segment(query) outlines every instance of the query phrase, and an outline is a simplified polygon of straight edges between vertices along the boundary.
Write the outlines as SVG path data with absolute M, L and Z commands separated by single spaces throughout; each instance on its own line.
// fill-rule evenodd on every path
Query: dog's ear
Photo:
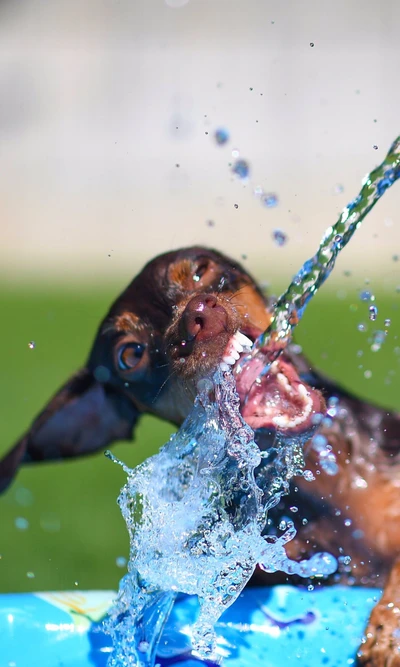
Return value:
M 133 429 L 140 414 L 132 402 L 116 389 L 108 385 L 99 383 L 88 369 L 84 368 L 73 376 L 57 393 L 35 420 L 27 433 L 0 462 L 0 492 L 6 489 L 12 480 L 20 464 L 74 457 L 89 454 L 105 447 L 114 441 L 131 438 Z

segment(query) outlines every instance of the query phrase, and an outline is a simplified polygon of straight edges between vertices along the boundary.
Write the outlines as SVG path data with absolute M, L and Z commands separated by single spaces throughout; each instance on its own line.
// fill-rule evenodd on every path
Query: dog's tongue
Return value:
M 251 358 L 242 365 L 239 363 L 235 369 L 236 384 L 241 403 L 241 413 L 248 424 L 254 429 L 262 428 L 283 431 L 294 435 L 305 432 L 313 427 L 313 415 L 324 411 L 324 401 L 320 393 L 302 381 L 292 363 L 282 353 L 277 360 L 273 362 L 267 374 L 261 375 L 265 365 L 262 355 Z

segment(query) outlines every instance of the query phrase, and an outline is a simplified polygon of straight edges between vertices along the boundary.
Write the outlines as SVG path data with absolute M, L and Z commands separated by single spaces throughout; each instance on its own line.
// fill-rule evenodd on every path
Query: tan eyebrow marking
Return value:
M 169 274 L 169 278 L 172 283 L 177 284 L 184 286 L 186 281 L 191 275 L 193 270 L 193 266 L 191 261 L 187 259 L 178 262 L 170 266 L 168 274 Z
M 137 328 L 139 324 L 139 317 L 129 312 L 125 312 L 121 314 L 112 318 L 105 323 L 102 329 L 102 333 L 112 333 L 116 332 L 121 333 L 127 333 L 131 332 Z

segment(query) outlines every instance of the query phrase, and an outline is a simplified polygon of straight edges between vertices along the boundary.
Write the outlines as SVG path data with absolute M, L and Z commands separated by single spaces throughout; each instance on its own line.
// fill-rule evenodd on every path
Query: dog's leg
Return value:
M 381 599 L 372 610 L 363 641 L 357 655 L 359 664 L 365 667 L 400 667 L 400 558 L 398 558 L 392 568 Z

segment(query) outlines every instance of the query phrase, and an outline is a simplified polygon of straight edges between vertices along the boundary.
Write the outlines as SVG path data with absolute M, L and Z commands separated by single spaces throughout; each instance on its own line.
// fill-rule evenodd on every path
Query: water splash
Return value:
M 310 561 L 293 562 L 287 557 L 284 546 L 296 534 L 293 525 L 289 522 L 282 537 L 262 537 L 269 508 L 278 502 L 290 479 L 301 468 L 301 462 L 294 457 L 290 466 L 288 450 L 279 466 L 276 460 L 266 461 L 256 479 L 255 472 L 261 461 L 261 454 L 254 440 L 254 433 L 241 416 L 235 381 L 231 373 L 218 371 L 212 382 L 204 380 L 192 411 L 180 429 L 160 451 L 133 470 L 121 464 L 129 476 L 118 501 L 130 535 L 130 556 L 128 573 L 121 582 L 119 594 L 105 627 L 112 636 L 115 649 L 108 662 L 109 667 L 152 667 L 160 635 L 178 592 L 197 595 L 200 603 L 199 617 L 190 632 L 194 655 L 219 663 L 221 659 L 216 650 L 215 623 L 226 608 L 232 604 L 247 583 L 258 562 L 265 571 L 274 572 L 280 570 L 305 577 L 329 575 L 337 569 L 336 560 L 328 554 L 315 554 Z M 121 463 L 108 453 L 115 462 Z

